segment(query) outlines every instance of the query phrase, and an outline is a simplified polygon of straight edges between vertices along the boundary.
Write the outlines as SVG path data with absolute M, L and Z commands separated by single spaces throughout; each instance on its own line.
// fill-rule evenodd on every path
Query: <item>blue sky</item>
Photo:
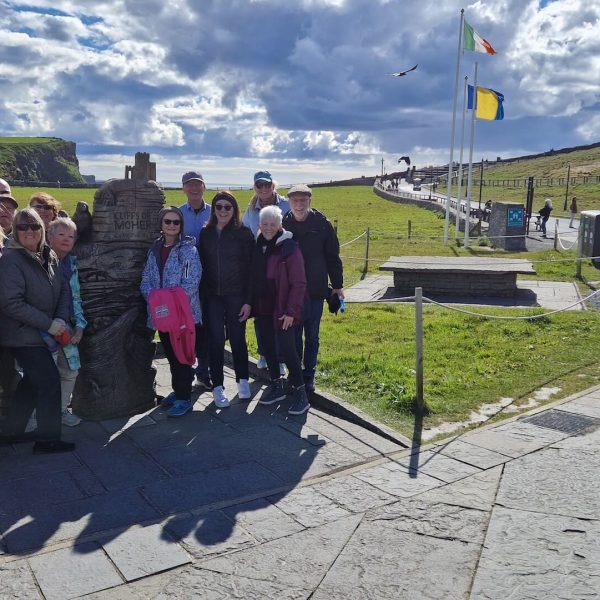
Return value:
M 600 141 L 600 4 L 583 0 L 479 0 L 470 4 L 448 0 L 302 0 L 288 3 L 277 0 L 89 0 L 82 2 L 59 0 L 18 3 L 0 0 L 0 18 L 3 23 L 0 116 L 2 135 L 54 135 L 76 142 L 82 171 L 102 178 L 119 177 L 137 150 L 148 151 L 157 162 L 160 182 L 177 181 L 183 171 L 199 168 L 210 182 L 246 184 L 257 169 L 268 168 L 280 182 L 319 181 L 377 173 L 383 157 L 389 169 L 395 169 L 397 157 L 408 154 L 417 166 L 448 162 L 453 87 L 460 8 L 464 8 L 467 21 L 499 52 L 493 57 L 464 52 L 461 76 L 472 74 L 474 60 L 479 60 L 479 84 L 502 92 L 505 97 L 505 121 L 476 123 L 475 159 L 513 156 Z M 388 74 L 411 67 L 418 62 L 418 69 L 399 79 Z

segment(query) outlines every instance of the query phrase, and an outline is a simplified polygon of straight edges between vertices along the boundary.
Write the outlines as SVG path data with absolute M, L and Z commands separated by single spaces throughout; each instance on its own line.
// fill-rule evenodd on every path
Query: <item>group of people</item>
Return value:
M 205 199 L 205 181 L 201 174 L 192 170 L 183 175 L 182 184 L 187 200 L 181 207 L 164 207 L 157 216 L 160 235 L 149 250 L 139 290 L 147 301 L 155 290 L 182 288 L 188 301 L 185 307 L 195 325 L 196 361 L 182 360 L 173 333 L 158 331 L 170 367 L 172 390 L 160 403 L 171 417 L 181 417 L 191 410 L 194 381 L 202 391 L 211 391 L 215 405 L 222 410 L 231 404 L 224 387 L 224 351 L 227 338 L 230 344 L 239 399 L 251 399 L 246 328 L 247 320 L 253 316 L 259 352 L 259 367 L 267 367 L 271 381 L 258 402 L 269 405 L 291 396 L 290 415 L 304 414 L 310 407 L 308 394 L 314 390 L 323 302 L 334 295 L 343 300 L 343 272 L 336 232 L 325 216 L 311 206 L 312 190 L 306 185 L 291 186 L 286 198 L 277 193 L 276 182 L 267 170 L 254 175 L 254 194 L 243 216 L 233 193 L 220 190 L 208 203 Z M 35 453 L 70 451 L 75 445 L 60 439 L 62 424 L 76 426 L 80 420 L 68 407 L 80 364 L 77 349 L 85 330 L 76 259 L 71 255 L 77 232 L 73 221 L 60 213 L 60 204 L 47 193 L 33 194 L 28 208 L 20 210 L 6 182 L 0 182 L 0 387 L 10 389 L 17 369 L 19 374 L 7 417 L 0 423 L 0 442 L 9 443 L 33 439 Z M 34 409 L 38 426 L 32 433 L 24 433 Z M 148 328 L 157 329 L 149 309 Z

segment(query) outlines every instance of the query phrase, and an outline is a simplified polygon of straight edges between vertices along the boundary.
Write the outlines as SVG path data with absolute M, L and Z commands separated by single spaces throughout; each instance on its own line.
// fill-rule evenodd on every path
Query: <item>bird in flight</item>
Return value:
M 390 75 L 397 77 L 401 77 L 404 76 L 408 73 L 417 69 L 418 64 L 415 65 L 415 66 L 411 68 L 401 72 L 391 73 Z
M 403 156 L 398 159 L 398 163 L 402 162 L 400 161 L 405 161 L 407 165 L 409 165 L 410 167 L 411 162 L 409 156 Z

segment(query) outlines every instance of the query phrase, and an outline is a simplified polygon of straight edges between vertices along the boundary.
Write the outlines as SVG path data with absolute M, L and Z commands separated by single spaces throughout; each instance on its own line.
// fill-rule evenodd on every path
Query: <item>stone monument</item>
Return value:
M 525 209 L 523 204 L 512 203 L 494 202 L 492 205 L 489 222 L 488 236 L 494 247 L 514 251 L 526 251 L 526 228 Z
M 154 384 L 155 370 L 152 365 L 155 349 L 152 331 L 146 327 L 146 304 L 139 290 L 141 276 L 151 242 L 158 236 L 157 215 L 166 200 L 162 188 L 149 176 L 156 177 L 156 164 L 150 162 L 148 153 L 136 153 L 134 167 L 126 167 L 126 178 L 121 180 L 109 180 L 95 194 L 92 215 L 84 203 L 79 203 L 74 218 L 81 229 L 75 252 L 78 262 L 84 313 L 88 323 L 80 346 L 81 368 L 72 399 L 74 412 L 88 419 L 99 420 L 133 415 L 153 407 L 155 399 Z

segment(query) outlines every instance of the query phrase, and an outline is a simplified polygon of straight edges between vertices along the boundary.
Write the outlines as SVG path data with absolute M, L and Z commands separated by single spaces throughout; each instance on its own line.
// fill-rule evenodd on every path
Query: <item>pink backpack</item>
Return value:
M 155 326 L 159 331 L 169 333 L 171 343 L 177 359 L 181 364 L 193 365 L 195 361 L 195 325 L 189 299 L 183 288 L 179 287 L 154 289 L 148 295 L 148 304 L 151 318 Z

